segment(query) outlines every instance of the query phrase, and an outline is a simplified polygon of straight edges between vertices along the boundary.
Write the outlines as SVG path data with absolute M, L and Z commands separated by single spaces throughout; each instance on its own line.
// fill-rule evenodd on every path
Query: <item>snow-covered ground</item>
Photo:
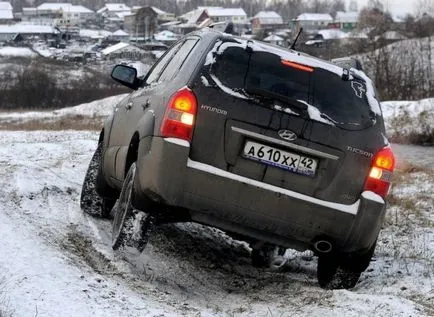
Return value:
M 24 47 L 14 47 L 6 46 L 4 47 L 0 47 L 0 57 L 35 57 L 38 55 L 31 50 L 31 49 Z
M 100 128 L 104 118 L 111 114 L 115 105 L 129 94 L 122 94 L 83 104 L 74 107 L 70 107 L 52 111 L 39 111 L 17 112 L 0 112 L 0 129 L 28 129 L 32 130 L 39 129 L 75 129 L 86 129 L 87 126 L 91 129 Z
M 233 240 L 219 230 L 192 224 L 167 225 L 156 230 L 144 254 L 113 254 L 110 246 L 111 222 L 84 216 L 79 207 L 79 195 L 86 168 L 96 146 L 98 132 L 84 131 L 3 131 L 0 136 L 0 240 L 3 244 L 0 259 L 0 289 L 16 316 L 274 316 L 434 316 L 434 215 L 433 211 L 434 169 L 408 165 L 401 160 L 385 224 L 380 236 L 374 260 L 354 290 L 324 291 L 316 283 L 316 260 L 310 252 L 301 253 L 288 251 L 284 256 L 289 260 L 280 273 L 253 268 L 250 263 L 248 247 L 243 243 Z
M 393 141 L 398 141 L 409 142 L 412 136 L 416 137 L 425 135 L 434 137 L 434 98 L 430 98 L 417 101 L 390 101 L 382 102 L 382 108 L 385 119 L 386 127 L 386 131 Z

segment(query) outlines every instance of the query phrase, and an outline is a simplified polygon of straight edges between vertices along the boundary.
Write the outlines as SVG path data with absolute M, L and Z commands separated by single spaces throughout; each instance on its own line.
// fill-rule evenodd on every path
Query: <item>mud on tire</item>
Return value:
M 132 204 L 133 190 L 133 186 L 137 164 L 133 163 L 130 168 L 125 178 L 120 196 L 113 208 L 114 217 L 112 233 L 112 248 L 116 250 L 122 247 L 131 247 L 135 248 L 140 252 L 142 252 L 146 246 L 152 229 L 154 225 L 154 217 L 142 211 L 135 209 Z
M 103 144 L 99 143 L 97 148 L 90 162 L 83 182 L 81 195 L 80 202 L 80 206 L 83 211 L 88 214 L 97 217 L 102 217 L 106 218 L 109 217 L 112 208 L 114 204 L 115 200 L 107 199 L 103 198 L 99 196 L 96 189 L 98 182 L 101 182 L 101 176 L 99 175 L 101 160 L 102 152 L 102 148 Z

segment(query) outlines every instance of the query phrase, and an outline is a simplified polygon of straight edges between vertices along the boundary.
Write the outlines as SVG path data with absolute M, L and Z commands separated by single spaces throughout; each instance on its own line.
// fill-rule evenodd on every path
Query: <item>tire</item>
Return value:
M 100 197 L 97 192 L 97 186 L 102 182 L 100 174 L 101 164 L 102 148 L 103 144 L 99 143 L 97 148 L 90 162 L 83 182 L 81 195 L 80 202 L 80 206 L 83 211 L 88 214 L 95 217 L 99 217 L 106 218 L 110 217 L 110 212 L 114 204 L 115 200 Z
M 369 250 L 362 254 L 348 254 L 344 259 L 342 262 L 342 267 L 343 267 L 349 270 L 362 272 L 366 270 L 368 267 L 374 254 L 376 246 L 376 240 Z
M 320 286 L 325 289 L 350 289 L 355 287 L 361 275 L 362 271 L 355 271 L 350 268 L 341 266 L 341 261 L 337 256 L 333 255 L 320 255 L 318 259 L 317 278 Z
M 253 248 L 251 252 L 251 261 L 253 266 L 259 268 L 270 267 L 271 264 L 273 259 L 277 256 L 281 256 L 285 253 L 285 249 L 276 247 L 276 246 L 269 244 L 264 244 L 259 248 Z
M 142 211 L 135 209 L 132 204 L 133 190 L 133 185 L 136 172 L 136 165 L 134 162 L 129 169 L 124 181 L 120 195 L 113 209 L 114 217 L 112 231 L 112 247 L 114 251 L 124 247 L 135 247 L 140 253 L 144 250 L 147 244 L 152 229 L 154 225 L 154 217 Z

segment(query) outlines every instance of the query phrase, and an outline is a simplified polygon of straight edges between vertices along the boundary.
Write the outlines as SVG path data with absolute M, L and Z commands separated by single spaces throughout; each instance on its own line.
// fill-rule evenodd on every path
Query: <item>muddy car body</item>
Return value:
M 190 34 L 172 46 L 153 67 L 143 80 L 136 79 L 134 69 L 126 66 L 116 66 L 111 77 L 136 90 L 117 105 L 113 114 L 106 122 L 100 138 L 99 153 L 93 161 L 98 170 L 85 180 L 84 188 L 93 188 L 100 195 L 105 216 L 117 198 L 112 213 L 114 217 L 114 248 L 127 244 L 136 237 L 135 245 L 143 249 L 152 225 L 172 221 L 192 221 L 219 228 L 238 238 L 248 241 L 252 247 L 252 259 L 255 264 L 269 263 L 270 258 L 281 255 L 285 249 L 312 250 L 319 256 L 318 279 L 323 287 L 353 287 L 370 262 L 385 213 L 385 202 L 395 161 L 386 139 L 381 111 L 372 83 L 362 71 L 344 68 L 300 53 L 210 30 Z M 82 198 L 82 206 L 89 211 L 90 199 Z M 140 231 L 133 234 L 134 221 L 140 224 Z

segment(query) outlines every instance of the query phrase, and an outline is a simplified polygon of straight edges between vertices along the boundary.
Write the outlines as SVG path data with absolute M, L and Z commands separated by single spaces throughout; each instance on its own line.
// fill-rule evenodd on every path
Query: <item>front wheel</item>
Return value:
M 154 217 L 142 211 L 135 209 L 132 204 L 134 178 L 136 174 L 136 164 L 133 162 L 125 178 L 120 195 L 113 208 L 114 219 L 112 229 L 112 248 L 116 250 L 122 247 L 134 247 L 140 252 L 142 252 L 146 246 L 152 229 L 154 224 Z

